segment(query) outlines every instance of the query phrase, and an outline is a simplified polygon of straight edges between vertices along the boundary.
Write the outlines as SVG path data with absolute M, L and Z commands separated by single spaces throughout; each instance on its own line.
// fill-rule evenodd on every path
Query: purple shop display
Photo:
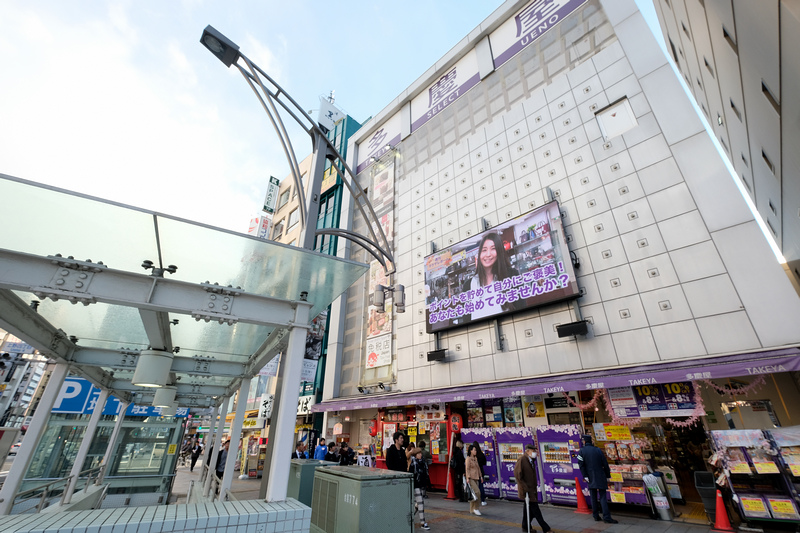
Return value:
M 461 438 L 465 445 L 465 452 L 468 448 L 468 445 L 476 441 L 480 444 L 482 450 L 486 457 L 487 463 L 484 469 L 484 489 L 488 497 L 497 498 L 501 497 L 500 485 L 498 478 L 498 468 L 497 453 L 492 428 L 485 428 L 478 427 L 474 428 L 464 428 L 461 432 Z
M 543 479 L 544 495 L 550 502 L 573 505 L 577 505 L 577 499 L 575 487 L 575 479 L 579 480 L 584 495 L 588 496 L 588 490 L 581 476 L 577 460 L 577 453 L 581 445 L 580 439 L 582 434 L 580 426 L 576 425 L 552 425 L 548 426 L 537 426 L 536 435 L 539 448 L 539 457 L 542 463 L 542 471 Z
M 497 443 L 500 477 L 501 496 L 506 499 L 519 501 L 516 481 L 514 477 L 514 468 L 518 459 L 524 455 L 526 444 L 534 444 L 532 428 L 526 427 L 495 428 L 495 438 Z M 538 501 L 542 502 L 542 485 L 538 467 L 537 468 Z

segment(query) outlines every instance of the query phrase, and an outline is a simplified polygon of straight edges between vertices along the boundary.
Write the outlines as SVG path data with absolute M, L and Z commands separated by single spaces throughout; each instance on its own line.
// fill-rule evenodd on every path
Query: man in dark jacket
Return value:
M 403 445 L 404 441 L 404 435 L 400 432 L 395 432 L 393 435 L 394 444 L 386 448 L 386 465 L 389 470 L 404 472 L 407 472 L 408 466 L 408 462 L 405 449 Z
M 580 450 L 577 458 L 582 475 L 588 482 L 590 494 L 592 510 L 595 521 L 600 521 L 599 512 L 602 508 L 604 522 L 613 524 L 619 522 L 611 517 L 607 499 L 607 480 L 610 476 L 610 469 L 604 453 L 598 448 L 594 446 L 590 435 L 583 435 L 584 446 Z M 582 490 L 578 486 L 576 490 Z
M 528 498 L 528 505 L 523 505 L 522 531 L 530 531 L 529 525 L 532 518 L 536 520 L 542 529 L 542 533 L 551 533 L 552 531 L 550 527 L 544 519 L 538 504 L 537 477 L 536 469 L 534 461 L 536 457 L 535 448 L 533 444 L 527 444 L 525 450 L 525 454 L 517 462 L 514 468 L 514 474 L 517 484 L 519 498 L 524 502 L 527 494 Z
M 307 456 L 305 452 L 305 445 L 301 442 L 296 443 L 296 451 L 292 452 L 291 459 L 307 459 Z
M 354 458 L 355 454 L 353 450 L 348 446 L 347 442 L 343 442 L 340 449 L 339 456 L 340 457 L 339 464 L 342 466 L 348 466 L 354 464 Z

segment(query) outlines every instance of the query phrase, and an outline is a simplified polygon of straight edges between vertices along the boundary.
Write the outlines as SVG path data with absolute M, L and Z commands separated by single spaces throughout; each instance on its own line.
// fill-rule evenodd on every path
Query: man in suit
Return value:
M 527 493 L 528 499 L 528 506 L 523 505 L 522 531 L 530 531 L 530 522 L 534 517 L 542 529 L 542 533 L 553 533 L 550 527 L 545 521 L 538 505 L 537 486 L 537 476 L 535 464 L 536 454 L 534 445 L 528 444 L 525 449 L 525 454 L 517 462 L 514 468 L 514 474 L 517 485 L 519 498 L 524 502 Z
M 307 459 L 307 456 L 305 452 L 305 447 L 303 443 L 299 442 L 298 442 L 296 446 L 296 450 L 292 453 L 291 458 L 292 459 Z
M 599 512 L 602 508 L 604 522 L 614 524 L 619 522 L 611 517 L 607 499 L 608 478 L 610 478 L 610 469 L 605 454 L 598 448 L 594 446 L 590 435 L 583 435 L 584 446 L 580 449 L 577 457 L 582 475 L 589 485 L 592 510 L 595 521 L 600 521 Z

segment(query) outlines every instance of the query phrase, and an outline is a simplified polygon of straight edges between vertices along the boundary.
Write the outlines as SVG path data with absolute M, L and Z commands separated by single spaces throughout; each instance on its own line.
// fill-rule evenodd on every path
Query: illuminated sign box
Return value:
M 543 206 L 425 257 L 426 331 L 432 333 L 554 302 L 580 297 L 573 266 L 570 260 L 558 203 L 554 201 Z

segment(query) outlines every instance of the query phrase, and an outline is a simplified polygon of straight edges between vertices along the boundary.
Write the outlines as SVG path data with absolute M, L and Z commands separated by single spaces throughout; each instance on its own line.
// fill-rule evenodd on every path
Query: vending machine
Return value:
M 510 500 L 519 500 L 516 481 L 514 474 L 514 468 L 517 462 L 525 453 L 525 445 L 534 444 L 532 428 L 527 427 L 495 428 L 495 437 L 497 445 L 500 475 L 500 488 L 501 496 Z M 536 466 L 537 475 L 538 501 L 543 501 L 542 485 L 538 466 Z
M 492 428 L 465 428 L 461 430 L 461 438 L 465 446 L 465 455 L 469 445 L 477 441 L 486 457 L 487 464 L 484 468 L 484 489 L 488 497 L 499 498 L 501 495 L 500 484 L 498 480 L 498 466 L 496 450 Z
M 544 496 L 549 502 L 577 505 L 576 478 L 581 485 L 581 490 L 586 488 L 578 466 L 577 456 L 581 443 L 580 439 L 582 434 L 581 427 L 577 425 L 551 425 L 537 427 L 536 432 L 542 469 Z

